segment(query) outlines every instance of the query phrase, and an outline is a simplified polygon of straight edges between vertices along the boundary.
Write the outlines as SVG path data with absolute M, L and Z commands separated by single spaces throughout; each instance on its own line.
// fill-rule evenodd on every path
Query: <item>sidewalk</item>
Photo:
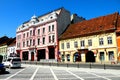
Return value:
M 89 69 L 93 68 L 106 69 L 117 69 L 118 70 L 119 69 L 120 71 L 120 66 L 119 62 L 118 64 L 104 63 L 85 63 L 81 62 L 71 63 L 65 63 L 61 62 L 55 63 L 57 62 L 53 63 L 46 63 L 48 62 L 44 63 L 46 62 L 32 61 L 22 61 L 23 64 L 32 64 L 36 65 L 49 66 L 63 67 L 68 67 L 66 68 L 70 67 L 81 68 L 91 68 Z

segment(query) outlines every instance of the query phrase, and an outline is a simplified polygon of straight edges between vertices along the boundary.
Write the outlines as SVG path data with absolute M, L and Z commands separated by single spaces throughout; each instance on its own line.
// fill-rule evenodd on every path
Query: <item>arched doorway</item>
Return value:
M 31 61 L 34 61 L 34 52 L 31 52 Z
M 73 61 L 76 62 L 80 62 L 81 60 L 81 55 L 77 52 L 75 53 L 74 53 L 73 57 Z
M 86 62 L 95 62 L 95 57 L 93 52 L 92 51 L 88 51 L 86 54 Z

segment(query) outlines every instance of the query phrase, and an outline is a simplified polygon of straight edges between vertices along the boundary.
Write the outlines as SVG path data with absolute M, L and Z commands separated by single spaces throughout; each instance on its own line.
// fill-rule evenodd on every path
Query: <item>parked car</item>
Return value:
M 2 61 L 3 57 L 4 56 L 0 55 L 0 72 L 4 73 L 6 70 L 5 66 L 4 65 L 3 63 L 2 65 Z
M 5 64 L 0 63 L 0 72 L 4 73 L 6 70 L 6 69 L 4 65 Z
M 6 61 L 2 63 L 7 67 L 11 67 L 9 68 L 14 67 L 21 67 L 21 59 L 18 57 L 8 57 Z

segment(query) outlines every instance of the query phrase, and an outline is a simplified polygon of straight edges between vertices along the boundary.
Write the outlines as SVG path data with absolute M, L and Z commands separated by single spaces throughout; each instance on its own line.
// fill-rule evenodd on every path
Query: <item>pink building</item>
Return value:
M 64 8 L 60 8 L 58 9 L 53 11 L 38 17 L 37 17 L 34 15 L 29 21 L 25 22 L 17 28 L 16 35 L 16 45 L 17 49 L 16 47 L 17 53 L 21 56 L 19 57 L 23 60 L 40 61 L 57 61 L 58 59 L 59 48 L 58 45 L 59 45 L 58 42 L 58 37 L 59 37 L 62 32 L 63 34 L 63 32 L 70 23 L 70 12 L 64 9 Z

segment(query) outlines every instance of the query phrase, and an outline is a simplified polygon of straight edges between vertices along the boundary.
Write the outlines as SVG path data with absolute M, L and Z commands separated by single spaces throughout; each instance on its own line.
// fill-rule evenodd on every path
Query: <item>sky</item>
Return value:
M 75 13 L 79 16 L 81 16 L 87 20 L 101 16 L 107 15 L 110 14 L 117 12 L 119 12 L 120 14 L 120 0 L 0 0 L 0 37 L 5 36 L 12 37 L 16 37 L 16 29 L 23 23 L 29 20 L 34 15 L 39 16 L 49 12 L 57 9 L 63 7 L 69 11 L 73 14 Z

